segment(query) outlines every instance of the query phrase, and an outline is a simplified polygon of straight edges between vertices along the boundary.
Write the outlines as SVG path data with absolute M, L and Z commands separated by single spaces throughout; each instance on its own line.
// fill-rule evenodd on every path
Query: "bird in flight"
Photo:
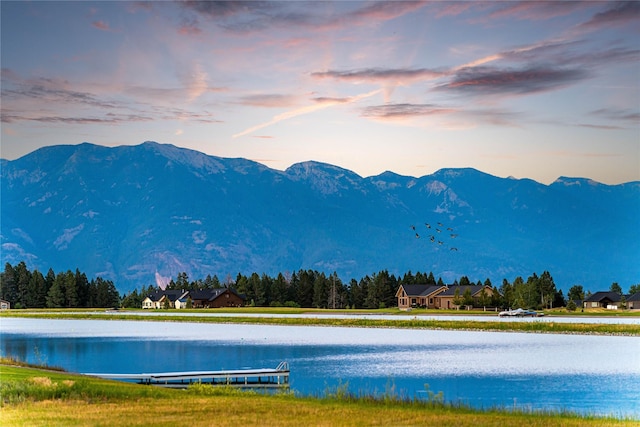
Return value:
M 448 246 L 450 251 L 457 252 L 459 248 L 449 245 L 446 238 L 436 239 L 434 234 L 429 234 L 428 237 L 430 242 L 435 244 Z M 436 233 L 442 233 L 443 230 L 448 230 L 449 238 L 453 239 L 458 237 L 458 234 L 454 233 L 454 228 L 449 226 L 445 226 L 442 222 L 437 222 L 437 227 L 434 227 Z M 415 233 L 415 238 L 420 238 L 420 236 L 416 229 L 415 225 L 410 225 L 410 227 Z M 432 225 L 428 222 L 424 222 L 425 227 L 428 229 L 432 229 Z

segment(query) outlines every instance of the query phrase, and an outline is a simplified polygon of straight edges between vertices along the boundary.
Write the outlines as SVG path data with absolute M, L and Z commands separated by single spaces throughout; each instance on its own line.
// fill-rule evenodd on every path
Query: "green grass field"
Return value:
M 248 308 L 204 310 L 176 310 L 153 312 L 147 312 L 145 316 L 135 315 L 136 310 L 124 310 L 112 313 L 94 310 L 11 310 L 0 313 L 0 317 L 20 317 L 89 320 L 93 319 L 114 320 L 158 321 L 214 323 L 266 324 L 274 325 L 307 326 L 368 327 L 489 331 L 548 333 L 597 334 L 640 336 L 640 324 L 594 324 L 554 322 L 552 316 L 539 321 L 525 322 L 512 321 L 494 316 L 478 316 L 477 320 L 456 320 L 424 319 L 421 315 L 450 314 L 454 313 L 467 315 L 471 313 L 482 314 L 486 312 L 457 312 L 426 310 L 415 310 L 409 313 L 394 309 L 372 310 L 342 310 L 337 313 L 344 314 L 406 314 L 403 319 L 395 320 L 364 318 L 335 319 L 324 315 L 337 312 L 326 310 L 274 308 Z M 248 317 L 226 316 L 187 316 L 183 314 L 201 313 L 205 314 L 209 312 L 241 314 L 317 314 L 317 317 L 294 318 Z M 636 316 L 635 312 L 626 316 Z
M 322 397 L 298 397 L 291 393 L 270 395 L 202 385 L 185 390 L 177 390 L 117 382 L 31 367 L 10 365 L 0 363 L 0 423 L 4 426 L 111 426 L 115 425 L 140 426 L 148 425 L 159 426 L 233 426 L 254 425 L 277 426 L 498 426 L 637 426 L 640 420 L 605 418 L 562 413 L 529 413 L 497 409 L 482 411 L 444 404 L 437 399 L 428 402 L 405 400 L 389 396 L 376 399 L 364 396 L 358 397 L 334 391 Z

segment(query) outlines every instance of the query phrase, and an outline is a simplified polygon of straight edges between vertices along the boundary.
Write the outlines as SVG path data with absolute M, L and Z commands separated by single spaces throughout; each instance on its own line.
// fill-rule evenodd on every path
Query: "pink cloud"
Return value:
M 93 21 L 92 24 L 93 27 L 103 31 L 111 31 L 109 24 L 103 21 L 99 20 L 100 21 Z

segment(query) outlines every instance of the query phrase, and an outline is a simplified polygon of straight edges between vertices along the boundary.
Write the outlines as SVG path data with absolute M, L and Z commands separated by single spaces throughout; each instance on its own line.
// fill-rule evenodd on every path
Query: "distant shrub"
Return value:
M 573 300 L 570 300 L 567 305 L 566 307 L 567 311 L 574 311 L 578 308 Z

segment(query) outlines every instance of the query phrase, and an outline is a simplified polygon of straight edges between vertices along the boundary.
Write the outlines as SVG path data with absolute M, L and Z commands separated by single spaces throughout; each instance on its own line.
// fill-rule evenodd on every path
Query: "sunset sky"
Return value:
M 223 157 L 245 157 L 279 170 L 301 161 L 316 160 L 347 168 L 365 177 L 389 170 L 403 175 L 422 176 L 446 167 L 471 167 L 502 177 L 530 178 L 548 184 L 560 176 L 585 177 L 609 184 L 640 180 L 640 2 L 318 2 L 82 2 L 15 2 L 1 1 L 2 128 L 0 157 L 13 160 L 42 146 L 88 142 L 107 146 L 136 145 L 148 140 L 172 144 Z

